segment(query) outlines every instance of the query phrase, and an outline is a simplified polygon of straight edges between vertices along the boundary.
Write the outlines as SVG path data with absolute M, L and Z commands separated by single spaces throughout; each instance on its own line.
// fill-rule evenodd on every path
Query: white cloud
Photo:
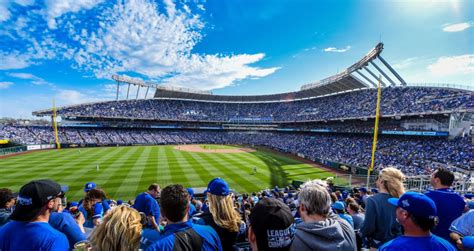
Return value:
M 14 53 L 5 53 L 0 51 L 0 70 L 20 69 L 28 67 L 30 65 L 29 58 L 28 56 L 18 53 L 12 52 Z
M 175 14 L 176 10 L 176 6 L 173 2 L 173 0 L 164 0 L 164 1 L 168 15 L 169 17 L 173 17 Z
M 88 24 L 79 29 L 79 23 L 84 22 L 79 15 L 71 15 L 67 20 L 59 18 L 67 13 L 92 9 L 104 0 L 46 0 L 44 9 L 35 14 L 37 19 L 18 17 L 11 29 L 12 39 L 21 41 L 28 48 L 24 51 L 0 51 L 0 70 L 21 69 L 34 64 L 39 64 L 48 59 L 61 60 L 72 60 L 73 68 L 94 74 L 98 78 L 109 78 L 113 74 L 120 74 L 132 72 L 143 75 L 149 80 L 154 80 L 169 85 L 208 90 L 228 86 L 240 80 L 261 78 L 274 73 L 279 67 L 262 68 L 254 66 L 264 58 L 264 53 L 246 54 L 198 54 L 193 52 L 195 45 L 201 41 L 204 24 L 199 15 L 192 13 L 190 8 L 184 4 L 176 4 L 171 0 L 163 0 L 160 6 L 152 0 L 130 0 L 118 1 L 113 4 L 100 6 L 100 13 Z M 44 25 L 34 25 L 42 15 L 48 23 L 49 27 L 65 31 L 61 36 Z M 30 36 L 31 31 L 25 32 L 30 27 L 34 27 L 35 32 L 42 35 L 38 37 Z M 34 84 L 45 84 L 38 79 L 32 79 Z M 165 10 L 163 14 L 158 11 Z
M 0 89 L 6 89 L 10 87 L 10 86 L 14 84 L 11 82 L 0 82 Z
M 22 6 L 29 6 L 34 4 L 35 2 L 35 0 L 15 0 L 14 2 Z
M 11 15 L 9 8 L 11 8 L 13 2 L 22 6 L 28 6 L 34 4 L 34 0 L 0 0 L 0 22 L 6 21 L 10 19 Z
M 55 19 L 67 13 L 72 12 L 77 12 L 83 10 L 88 10 L 93 8 L 97 5 L 103 2 L 105 0 L 45 0 L 46 10 L 46 19 L 49 29 L 56 29 L 56 21 Z
M 442 30 L 445 32 L 459 32 L 469 28 L 472 26 L 472 23 L 467 22 L 463 22 L 463 23 L 450 24 L 444 25 Z
M 271 74 L 281 68 L 277 67 L 263 69 L 247 66 L 250 64 L 260 61 L 264 56 L 264 54 L 257 54 L 251 55 L 244 54 L 225 57 L 218 57 L 214 55 L 208 55 L 204 57 L 201 57 L 194 55 L 188 60 L 183 60 L 178 63 L 182 64 L 176 66 L 181 69 L 181 73 L 162 82 L 167 85 L 191 88 L 197 89 L 208 90 L 225 87 L 237 81 L 247 78 L 257 79 Z
M 9 1 L 7 0 L 0 0 L 0 22 L 6 21 L 6 20 L 10 19 L 11 15 L 9 10 L 8 9 L 9 5 Z
M 198 55 L 191 52 L 194 47 L 201 39 L 200 31 L 204 25 L 197 16 L 177 9 L 172 1 L 165 1 L 167 15 L 160 14 L 155 3 L 145 0 L 131 0 L 116 5 L 111 9 L 104 13 L 107 22 L 103 22 L 99 29 L 81 36 L 80 40 L 84 41 L 84 47 L 77 50 L 74 59 L 79 68 L 93 71 L 97 77 L 108 78 L 114 73 L 127 72 L 131 71 L 145 75 L 152 79 L 158 79 L 165 84 L 206 90 L 225 87 L 241 79 L 262 77 L 274 73 L 279 67 L 268 68 L 262 69 L 248 65 L 259 62 L 265 55 L 261 53 L 250 55 L 245 54 L 237 55 Z
M 474 54 L 465 54 L 465 55 L 446 57 L 441 57 L 434 63 L 428 66 L 427 68 L 432 75 L 437 76 L 442 76 L 459 75 L 474 74 Z
M 324 49 L 323 51 L 326 52 L 335 52 L 342 53 L 347 51 L 351 49 L 351 46 L 347 46 L 344 48 L 339 49 L 335 47 L 329 47 Z
M 60 89 L 62 90 L 58 90 L 57 94 L 55 95 L 55 99 L 57 103 L 58 106 L 72 105 L 77 104 L 84 103 L 101 101 L 102 99 L 95 97 L 86 94 L 76 90 L 66 89 Z
M 31 83 L 37 85 L 46 85 L 44 84 L 52 85 L 43 79 L 34 75 L 30 73 L 9 73 L 6 75 L 20 79 L 32 80 L 31 81 Z

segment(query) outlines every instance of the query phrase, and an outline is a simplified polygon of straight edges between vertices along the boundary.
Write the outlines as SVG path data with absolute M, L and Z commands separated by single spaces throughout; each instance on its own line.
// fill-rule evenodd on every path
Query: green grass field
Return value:
M 63 185 L 67 185 L 71 188 L 67 194 L 70 199 L 77 199 L 83 196 L 83 187 L 86 182 L 92 181 L 105 190 L 110 197 L 117 199 L 132 199 L 140 192 L 145 190 L 150 183 L 157 182 L 162 187 L 174 183 L 178 183 L 188 187 L 206 187 L 208 182 L 214 177 L 222 177 L 228 182 L 231 188 L 239 192 L 252 192 L 277 185 L 281 187 L 288 185 L 293 180 L 304 180 L 319 178 L 324 178 L 335 175 L 299 161 L 270 151 L 260 150 L 254 152 L 236 153 L 198 153 L 175 150 L 173 146 L 134 146 L 132 147 L 111 147 L 53 150 L 42 151 L 0 159 L 0 187 L 7 187 L 17 191 L 24 184 L 32 179 L 48 178 L 52 179 Z M 204 145 L 205 149 L 223 149 L 234 148 L 231 146 Z M 253 167 L 257 167 L 257 174 L 253 175 Z M 95 170 L 98 163 L 100 170 Z

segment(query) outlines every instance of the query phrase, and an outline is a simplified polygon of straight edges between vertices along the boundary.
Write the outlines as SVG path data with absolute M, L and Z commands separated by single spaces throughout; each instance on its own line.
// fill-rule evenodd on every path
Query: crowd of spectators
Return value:
M 161 99 L 133 100 L 123 100 L 71 106 L 58 109 L 58 115 L 67 117 L 124 118 L 131 119 L 195 121 L 216 121 L 225 122 L 242 119 L 251 119 L 257 122 L 259 118 L 265 121 L 299 121 L 340 119 L 370 117 L 375 115 L 376 97 L 376 89 L 366 89 L 331 96 L 295 101 L 248 103 L 205 102 L 201 101 Z M 474 108 L 474 97 L 471 91 L 441 88 L 405 87 L 389 87 L 382 90 L 381 115 L 391 115 L 414 114 L 436 112 L 448 112 L 466 109 L 470 110 Z M 46 111 L 38 114 L 50 115 L 52 111 Z
M 264 190 L 250 194 L 241 194 L 232 190 L 224 179 L 218 178 L 211 180 L 202 196 L 196 197 L 192 188 L 186 188 L 179 184 L 171 184 L 162 189 L 158 184 L 151 184 L 146 191 L 127 202 L 107 197 L 106 193 L 93 182 L 86 183 L 84 198 L 77 202 L 67 202 L 67 196 L 59 184 L 51 180 L 35 180 L 24 185 L 17 194 L 6 188 L 0 189 L 0 250 L 67 250 L 75 248 L 82 250 L 278 250 L 351 250 L 374 249 L 383 250 L 464 250 L 472 246 L 462 238 L 468 239 L 474 232 L 472 227 L 474 223 L 472 194 L 461 196 L 450 188 L 454 180 L 453 173 L 445 169 L 437 169 L 430 177 L 432 188 L 424 193 L 406 192 L 403 183 L 405 176 L 399 169 L 387 168 L 380 172 L 374 187 L 368 191 L 365 187 L 353 188 L 335 187 L 330 179 L 308 181 L 297 188 L 291 186 Z
M 59 130 L 59 143 L 82 145 L 88 144 L 101 145 L 178 144 L 187 144 L 206 143 L 262 146 L 289 153 L 302 155 L 306 158 L 316 161 L 324 160 L 361 167 L 369 166 L 371 159 L 372 135 L 330 134 L 324 133 L 318 134 L 274 132 L 254 132 L 186 130 L 130 129 L 106 128 L 72 128 L 64 127 Z M 411 175 L 423 175 L 430 174 L 440 165 L 469 170 L 470 166 L 470 161 L 474 159 L 474 148 L 471 137 L 459 137 L 451 140 L 435 137 L 379 136 L 375 162 L 378 168 L 385 166 L 393 166 Z M 31 143 L 41 144 L 48 143 L 54 143 L 52 129 L 45 127 L 24 127 L 6 126 L 1 130 L 0 137 L 9 138 L 13 141 L 26 144 Z

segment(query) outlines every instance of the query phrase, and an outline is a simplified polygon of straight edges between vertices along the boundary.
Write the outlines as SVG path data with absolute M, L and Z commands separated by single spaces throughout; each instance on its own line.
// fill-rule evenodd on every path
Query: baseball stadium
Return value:
M 360 0 L 356 1 L 310 0 L 241 1 L 237 0 L 0 0 L 0 251 L 87 251 L 295 251 L 412 251 L 474 251 L 474 25 L 472 0 Z
M 164 186 L 175 183 L 195 188 L 205 188 L 208 181 L 215 177 L 225 178 L 236 192 L 244 193 L 276 187 L 283 187 L 310 179 L 334 177 L 336 185 L 363 184 L 370 167 L 377 107 L 378 84 L 381 90 L 377 148 L 374 153 L 375 171 L 387 166 L 394 166 L 413 176 L 428 175 L 441 166 L 455 170 L 462 176 L 468 174 L 473 157 L 473 149 L 471 131 L 474 107 L 473 91 L 437 86 L 409 86 L 381 55 L 384 45 L 379 43 L 361 59 L 340 73 L 317 82 L 302 86 L 300 91 L 258 96 L 227 96 L 189 89 L 165 87 L 124 76 L 113 75 L 117 90 L 116 100 L 61 107 L 33 112 L 34 116 L 45 117 L 54 122 L 47 126 L 3 126 L 1 138 L 18 146 L 3 148 L 1 185 L 17 189 L 27 181 L 42 177 L 53 179 L 71 189 L 70 198 L 77 199 L 83 195 L 81 187 L 92 179 L 103 187 L 111 197 L 129 200 L 153 180 Z M 126 97 L 119 100 L 119 89 L 127 89 Z M 144 99 L 137 99 L 140 89 L 146 93 Z M 138 87 L 135 95 L 129 92 L 131 86 Z

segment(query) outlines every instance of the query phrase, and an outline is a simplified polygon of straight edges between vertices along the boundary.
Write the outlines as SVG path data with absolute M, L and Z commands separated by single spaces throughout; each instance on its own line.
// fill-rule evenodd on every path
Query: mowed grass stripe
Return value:
M 163 147 L 159 147 L 158 156 L 158 160 L 157 179 L 160 186 L 165 186 L 162 184 L 171 184 L 172 182 L 170 168 L 168 161 L 168 155 L 166 151 L 167 148 L 170 148 L 166 146 L 161 146 Z
M 64 150 L 54 150 L 48 151 L 49 156 L 41 159 L 39 163 L 23 163 L 18 157 L 24 156 L 23 155 L 11 157 L 15 158 L 16 164 L 13 164 L 4 169 L 4 168 L 1 169 L 0 174 L 3 178 L 8 178 L 12 177 L 19 176 L 17 172 L 10 172 L 10 170 L 16 170 L 21 168 L 22 172 L 20 173 L 26 173 L 32 171 L 38 172 L 46 170 L 50 170 L 52 166 L 56 166 L 67 161 L 72 161 L 77 159 L 77 155 L 71 154 L 71 152 L 68 148 Z M 83 159 L 88 159 L 89 155 L 85 155 Z M 6 159 L 9 160 L 10 158 Z M 8 171 L 8 173 L 5 172 Z
M 138 147 L 123 147 L 124 151 L 120 155 L 116 155 L 115 158 L 111 159 L 111 162 L 106 162 L 100 167 L 100 171 L 96 172 L 99 173 L 93 176 L 94 177 L 89 177 L 92 181 L 96 183 L 99 187 L 104 189 L 108 193 L 114 193 L 118 186 L 107 182 L 111 177 L 121 173 L 123 170 L 124 164 L 127 160 L 131 159 L 131 156 L 136 152 L 142 148 Z
M 178 157 L 180 157 L 186 162 L 188 166 L 191 166 L 191 169 L 189 168 L 185 168 L 186 171 L 190 173 L 194 173 L 197 175 L 196 179 L 191 180 L 191 182 L 187 184 L 186 185 L 186 186 L 191 187 L 205 187 L 205 184 L 210 180 L 211 174 L 207 171 L 202 162 L 198 161 L 197 162 L 189 152 L 175 151 Z M 191 165 L 188 163 L 192 162 L 193 164 Z
M 139 160 L 139 156 L 143 153 L 145 149 L 143 147 L 135 148 L 130 147 L 128 152 L 125 154 L 126 158 L 120 158 L 119 161 L 115 161 L 108 169 L 105 176 L 101 176 L 102 184 L 104 184 L 104 187 L 111 187 L 115 188 L 113 192 L 108 192 L 112 194 L 116 192 L 116 191 L 126 178 L 128 174 L 133 167 L 137 162 Z
M 240 177 L 245 177 L 245 181 L 253 185 L 258 189 L 258 188 L 262 187 L 262 184 L 268 184 L 268 179 L 265 178 L 262 174 L 258 176 L 258 171 L 256 175 L 253 174 L 252 166 L 253 165 L 248 163 L 248 161 L 242 159 L 241 156 L 237 157 L 232 154 L 219 154 L 219 157 L 225 160 L 229 163 L 229 166 L 233 172 L 233 174 L 237 175 Z
M 69 188 L 71 192 L 66 195 L 72 199 L 78 199 L 79 197 L 83 198 L 83 191 L 85 183 L 93 181 L 95 182 L 95 175 L 98 175 L 94 165 L 92 168 L 79 168 L 78 171 L 69 176 L 62 177 L 59 181 L 63 184 L 69 185 Z M 99 173 L 101 169 L 102 170 L 106 170 L 107 165 L 103 165 L 113 159 L 117 158 L 117 156 L 122 156 L 120 155 L 128 150 L 125 148 L 116 148 L 114 149 L 108 149 L 106 153 L 103 154 L 100 158 L 93 160 L 96 164 L 98 164 L 100 168 Z
M 84 169 L 93 168 L 93 167 L 90 163 L 90 159 L 94 159 L 100 156 L 105 152 L 108 152 L 108 150 L 99 150 L 92 153 L 94 154 L 89 155 L 89 158 L 78 158 L 73 160 L 69 162 L 65 162 L 61 165 L 56 166 L 45 172 L 41 169 L 35 171 L 41 173 L 42 177 L 45 178 L 54 178 L 66 176 L 70 176 L 73 172 L 75 172 L 79 169 Z
M 197 170 L 199 167 L 199 165 L 193 164 L 188 163 L 189 156 L 185 156 L 182 151 L 177 151 L 173 150 L 173 154 L 175 155 L 176 159 L 178 162 L 178 166 L 180 166 L 185 176 L 188 181 L 186 184 L 182 184 L 188 187 L 193 187 L 197 185 L 199 185 L 205 182 L 206 178 L 203 178 L 199 176 L 199 171 L 201 170 Z
M 145 163 L 145 169 L 143 170 L 141 175 L 138 180 L 141 185 L 140 189 L 144 191 L 151 183 L 158 183 L 157 173 L 158 167 L 158 149 L 161 147 L 154 146 L 150 146 L 150 151 Z M 137 186 L 139 185 L 137 181 Z
M 19 172 L 6 175 L 2 177 L 12 182 L 20 180 L 27 180 L 43 178 L 56 178 L 57 175 L 68 175 L 64 172 L 70 167 L 75 164 L 83 165 L 89 162 L 89 159 L 83 158 L 75 158 L 70 156 L 65 159 L 57 158 L 53 161 L 49 162 L 52 163 L 48 166 L 37 167 L 25 172 Z M 103 152 L 107 150 L 100 150 L 91 156 L 96 156 Z M 48 161 L 44 161 L 44 163 L 48 164 Z
M 56 157 L 62 157 L 67 155 L 71 153 L 67 150 L 66 149 L 60 150 L 52 149 L 50 150 L 46 150 L 30 152 L 29 153 L 15 156 L 8 157 L 8 158 L 0 160 L 2 162 L 13 164 L 31 163 L 35 163 L 41 160 L 47 159 L 51 157 L 53 152 Z
M 235 161 L 242 163 L 243 163 L 240 170 L 248 175 L 251 174 L 252 176 L 257 178 L 261 180 L 268 181 L 268 175 L 269 177 L 271 171 L 268 167 L 265 162 L 248 153 L 241 153 L 237 154 L 231 154 L 225 155 Z M 257 166 L 257 172 L 255 175 L 253 168 Z
M 238 167 L 233 167 L 230 162 L 227 161 L 223 159 L 220 155 L 224 155 L 222 154 L 210 154 L 209 156 L 214 160 L 216 160 L 216 162 L 223 162 L 226 164 L 217 164 L 224 173 L 227 176 L 221 178 L 226 178 L 226 181 L 232 184 L 232 186 L 235 190 L 238 186 L 239 190 L 240 190 L 245 188 L 256 191 L 259 189 L 259 186 L 255 184 L 250 180 L 248 178 L 249 174 L 241 175 L 236 171 L 234 171 L 234 168 L 240 168 Z
M 171 148 L 165 148 L 165 150 L 168 161 L 169 168 L 171 176 L 171 179 L 173 183 L 183 184 L 188 184 L 190 180 L 189 180 L 184 172 L 183 167 L 183 163 L 180 163 L 177 158 L 173 149 Z
M 74 185 L 70 183 L 66 184 L 59 180 L 64 177 L 69 177 L 73 175 L 63 173 L 67 170 L 60 170 L 55 174 L 53 174 L 47 175 L 40 170 L 33 170 L 28 173 L 21 172 L 17 172 L 17 174 L 22 175 L 22 174 L 25 176 L 21 176 L 16 178 L 11 178 L 7 180 L 2 179 L 0 183 L 2 183 L 1 186 L 4 186 L 9 187 L 16 190 L 20 188 L 21 186 L 30 181 L 36 179 L 40 179 L 47 178 L 52 179 L 58 182 L 63 185 L 69 185 L 71 190 Z M 60 167 L 56 166 L 51 169 L 55 170 Z
M 80 158 L 87 159 L 89 158 L 89 154 L 93 152 L 93 150 L 89 148 L 84 150 L 80 152 L 85 154 L 83 155 L 78 153 L 79 150 L 75 149 L 67 149 L 55 150 L 57 149 L 40 152 L 34 152 L 30 154 L 36 155 L 38 153 L 43 153 L 38 157 L 31 157 L 35 159 L 24 160 L 20 157 L 26 156 L 24 157 L 30 157 L 29 154 L 11 157 L 6 159 L 7 161 L 11 160 L 15 162 L 11 164 L 12 169 L 19 166 L 24 167 L 26 166 L 38 168 L 44 167 L 48 167 L 50 162 L 55 159 L 61 160 L 67 158 Z
M 145 168 L 147 167 L 146 164 L 151 152 L 152 147 L 143 147 L 144 151 L 141 154 L 137 159 L 135 163 L 132 167 L 128 172 L 125 178 L 122 183 L 114 193 L 114 197 L 118 198 L 122 198 L 127 196 L 133 196 L 136 194 L 132 194 L 138 189 L 139 184 L 141 180 L 140 179 Z
M 196 163 L 196 165 L 198 165 L 203 168 L 208 175 L 207 179 L 204 179 L 204 183 L 196 185 L 196 187 L 206 187 L 210 180 L 211 180 L 217 177 L 227 178 L 227 175 L 219 168 L 218 167 L 219 164 L 213 163 L 212 160 L 207 160 L 203 157 L 208 155 L 204 153 L 194 153 L 188 152 L 190 158 L 191 157 Z

